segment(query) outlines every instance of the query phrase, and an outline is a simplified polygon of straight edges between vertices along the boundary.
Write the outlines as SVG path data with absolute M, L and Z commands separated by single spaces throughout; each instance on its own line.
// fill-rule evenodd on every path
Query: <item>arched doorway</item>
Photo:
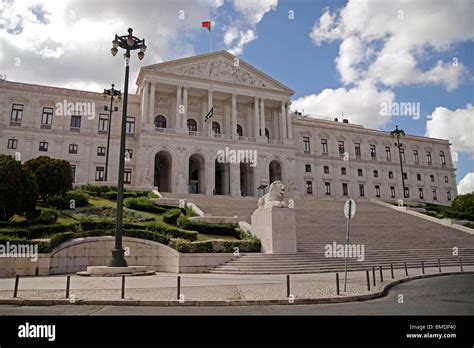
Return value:
M 205 193 L 205 161 L 201 154 L 193 154 L 189 159 L 189 170 L 188 193 Z
M 273 183 L 273 182 L 278 180 L 282 180 L 282 172 L 281 167 L 279 162 L 275 160 L 274 160 L 270 162 L 269 169 L 269 176 L 270 180 L 269 184 Z
M 171 177 L 172 159 L 170 154 L 166 151 L 160 151 L 155 155 L 154 174 L 154 186 L 156 186 L 160 192 L 171 192 Z

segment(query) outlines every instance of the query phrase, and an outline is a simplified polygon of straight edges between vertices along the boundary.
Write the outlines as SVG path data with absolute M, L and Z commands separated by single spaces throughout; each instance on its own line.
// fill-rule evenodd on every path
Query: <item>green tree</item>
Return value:
M 64 160 L 53 159 L 46 156 L 41 156 L 25 162 L 25 167 L 29 169 L 35 176 L 38 184 L 39 194 L 42 199 L 46 200 L 50 195 L 61 194 L 71 189 L 72 187 L 72 174 L 69 162 Z
M 38 196 L 38 188 L 35 177 L 27 168 L 10 156 L 6 155 L 0 155 L 0 221 L 8 221 L 16 214 L 27 214 L 35 211 L 35 207 Z
M 454 211 L 462 213 L 473 214 L 474 216 L 474 193 L 467 193 L 469 194 L 460 195 L 458 196 L 454 199 L 451 207 Z

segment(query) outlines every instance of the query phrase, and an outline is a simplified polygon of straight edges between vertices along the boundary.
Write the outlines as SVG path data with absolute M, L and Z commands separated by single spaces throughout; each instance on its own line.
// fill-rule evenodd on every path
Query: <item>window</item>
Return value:
M 426 153 L 428 164 L 431 165 L 432 163 L 432 161 L 431 152 L 427 151 Z
M 197 132 L 197 124 L 195 120 L 193 119 L 188 119 L 187 122 L 187 126 L 189 131 L 192 132 Z
M 379 174 L 378 176 L 378 170 L 374 170 L 373 173 L 374 178 L 378 178 Z
M 104 174 L 105 170 L 103 166 L 100 166 L 96 167 L 95 177 L 95 181 L 104 181 Z
M 107 132 L 108 132 L 109 122 L 109 116 L 110 115 L 101 113 L 100 115 L 99 113 L 99 118 L 98 131 L 102 133 Z
M 127 161 L 132 159 L 133 157 L 133 150 L 131 149 L 126 149 L 125 152 L 125 160 Z
M 438 190 L 434 189 L 432 191 L 433 200 L 437 200 L 437 191 Z
M 131 184 L 132 180 L 132 169 L 127 169 L 127 167 L 124 171 L 124 184 Z
M 435 181 L 435 179 L 434 175 L 430 175 L 430 181 L 433 182 Z
M 325 182 L 325 193 L 326 195 L 330 195 L 331 193 L 330 182 Z
M 409 189 L 410 188 L 406 187 L 404 189 L 404 198 L 409 198 Z
M 305 172 L 309 173 L 310 171 L 311 173 L 311 165 L 310 164 L 306 164 L 305 167 Z
M 413 151 L 414 160 L 415 164 L 419 164 L 419 160 L 418 151 L 416 150 Z
M 445 176 L 444 179 L 445 179 L 445 183 L 448 183 L 449 181 L 449 180 L 448 176 Z
M 329 174 L 329 166 L 325 166 L 323 167 L 324 173 L 325 174 Z
M 213 121 L 212 124 L 212 130 L 214 134 L 219 134 L 221 133 L 221 129 L 219 123 L 215 121 Z
M 81 127 L 81 116 L 79 115 L 72 115 L 71 118 L 70 126 L 70 130 L 76 131 L 80 129 Z
M 18 140 L 16 139 L 8 139 L 7 148 L 8 149 L 17 149 Z
M 394 175 L 393 177 L 393 172 L 391 171 L 389 171 L 388 174 L 389 179 L 393 179 Z
M 341 167 L 341 175 L 346 175 L 346 168 L 345 167 Z
M 372 145 L 374 144 L 370 145 L 370 154 L 372 159 L 376 159 L 376 145 Z
M 347 183 L 343 183 L 342 186 L 343 192 L 343 196 L 348 196 L 348 187 Z
M 447 192 L 447 200 L 450 201 L 451 201 L 451 193 L 449 189 Z
M 69 144 L 69 154 L 77 154 L 78 152 L 78 145 L 76 144 Z
M 361 157 L 361 147 L 360 143 L 355 143 L 355 151 L 356 157 Z
M 395 198 L 395 188 L 394 186 L 390 186 L 391 198 Z
M 12 122 L 21 123 L 22 119 L 23 109 L 24 108 L 23 104 L 13 104 L 12 106 L 11 117 L 10 121 Z
M 167 128 L 167 122 L 166 117 L 162 115 L 157 115 L 154 120 L 155 128 Z
M 403 179 L 406 180 L 408 179 L 407 173 L 403 173 Z
M 419 197 L 420 199 L 424 199 L 423 188 L 419 188 Z
M 237 134 L 240 136 L 238 137 L 243 137 L 243 129 L 241 125 L 237 124 Z
M 309 194 L 313 194 L 312 183 L 312 181 L 306 181 L 306 193 Z
M 71 175 L 73 184 L 75 182 L 76 170 L 76 165 L 72 164 L 70 165 L 71 171 Z
M 440 151 L 440 157 L 441 165 L 444 166 L 446 165 L 446 160 L 445 155 L 443 151 Z
M 359 184 L 359 193 L 361 197 L 364 197 L 365 193 L 364 184 Z
M 375 193 L 376 197 L 380 197 L 381 195 L 380 191 L 380 187 L 379 185 L 375 185 Z
M 321 139 L 322 152 L 323 154 L 327 154 L 328 152 L 328 148 L 327 139 Z
M 126 121 L 126 134 L 129 135 L 133 135 L 135 131 L 135 117 L 131 117 L 127 116 Z
M 102 146 L 98 146 L 100 147 L 97 147 L 97 156 L 105 156 L 106 154 L 106 147 Z
M 43 107 L 43 109 L 41 121 L 41 127 L 44 128 L 50 128 L 52 124 L 53 112 L 53 108 L 47 107 Z
M 39 145 L 39 151 L 46 152 L 48 151 L 48 142 L 40 142 Z
M 339 154 L 342 155 L 345 153 L 344 142 L 345 141 L 338 141 L 338 146 Z
M 420 181 L 421 181 L 421 174 L 417 174 L 417 180 Z
M 391 161 L 391 148 L 388 146 L 386 146 L 385 149 L 386 155 L 386 159 L 389 161 Z
M 405 153 L 403 148 L 400 148 L 400 158 L 402 162 L 405 162 Z
M 305 153 L 309 153 L 310 151 L 310 138 L 305 136 L 303 137 L 304 151 Z
M 358 176 L 363 176 L 363 170 L 361 169 L 356 170 L 358 171 Z

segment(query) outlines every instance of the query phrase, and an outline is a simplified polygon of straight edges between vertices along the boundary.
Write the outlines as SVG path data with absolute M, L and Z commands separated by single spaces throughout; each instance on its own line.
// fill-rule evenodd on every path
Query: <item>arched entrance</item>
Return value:
M 202 155 L 198 154 L 193 154 L 189 159 L 189 170 L 188 193 L 205 193 L 205 161 Z
M 160 151 L 155 155 L 154 174 L 154 186 L 156 186 L 160 192 L 171 192 L 171 177 L 172 159 L 170 154 L 166 151 Z
M 270 180 L 269 184 L 273 183 L 273 182 L 278 180 L 282 180 L 282 173 L 281 166 L 279 162 L 275 160 L 274 160 L 270 162 L 269 167 L 269 176 Z

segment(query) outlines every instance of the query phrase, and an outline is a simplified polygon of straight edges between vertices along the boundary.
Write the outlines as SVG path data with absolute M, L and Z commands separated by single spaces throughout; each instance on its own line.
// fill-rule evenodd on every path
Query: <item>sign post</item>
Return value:
M 349 199 L 345 202 L 344 209 L 344 214 L 347 220 L 346 233 L 346 237 L 345 258 L 345 267 L 344 288 L 344 292 L 346 292 L 347 277 L 348 259 L 348 247 L 350 239 L 350 221 L 353 217 L 355 215 L 356 207 L 355 201 L 353 199 Z

